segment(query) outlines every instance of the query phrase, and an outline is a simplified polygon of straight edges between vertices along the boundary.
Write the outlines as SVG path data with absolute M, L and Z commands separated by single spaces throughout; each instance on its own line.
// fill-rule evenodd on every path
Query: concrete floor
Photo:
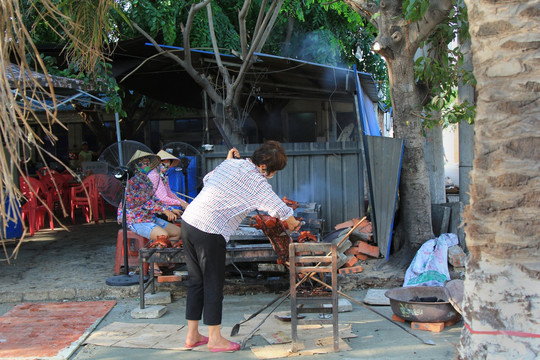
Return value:
M 345 341 L 351 347 L 350 351 L 305 356 L 301 358 L 341 359 L 456 359 L 456 346 L 459 340 L 461 329 L 461 322 L 438 333 L 411 330 L 423 339 L 435 342 L 434 346 L 426 345 L 419 340 L 383 318 L 354 303 L 352 312 L 339 313 L 339 324 L 352 324 L 352 333 L 358 336 Z M 211 354 L 207 352 L 193 351 L 178 351 L 147 349 L 136 349 L 87 345 L 80 347 L 71 359 L 139 359 L 144 360 L 161 356 L 186 359 L 199 359 L 215 356 L 224 359 L 257 359 L 256 355 L 251 351 L 252 347 L 268 345 L 267 341 L 258 334 L 248 340 L 244 350 L 234 353 Z M 185 298 L 180 298 L 167 305 L 167 313 L 159 319 L 131 319 L 130 312 L 139 305 L 135 300 L 122 299 L 104 319 L 96 330 L 114 322 L 165 324 L 187 324 L 184 318 Z M 255 294 L 243 296 L 227 295 L 224 301 L 224 314 L 222 326 L 229 328 L 244 319 L 244 314 L 251 314 L 272 300 L 276 294 Z M 247 333 L 260 322 L 257 317 L 241 326 Z M 376 310 L 391 318 L 392 312 L 389 306 L 377 306 Z M 366 291 L 354 291 L 347 294 L 356 299 L 363 299 Z M 276 311 L 290 311 L 290 304 L 287 299 Z M 243 336 L 230 337 L 228 333 L 222 333 L 233 341 L 242 342 Z M 284 322 L 283 329 L 290 332 L 290 325 Z M 206 327 L 201 324 L 201 332 L 205 333 Z M 262 315 L 269 314 L 267 309 Z M 181 345 L 185 339 L 179 339 Z
M 173 302 L 167 305 L 167 313 L 159 319 L 133 319 L 130 312 L 138 306 L 138 286 L 112 287 L 105 284 L 105 280 L 113 274 L 116 237 L 119 227 L 112 216 L 106 223 L 69 225 L 68 229 L 42 230 L 21 245 L 17 259 L 8 264 L 4 261 L 0 262 L 0 314 L 4 314 L 18 303 L 29 301 L 77 301 L 107 299 L 115 299 L 118 303 L 101 322 L 96 330 L 114 322 L 169 324 L 187 324 L 184 318 L 185 304 L 185 286 L 167 286 L 159 290 L 172 290 Z M 451 359 L 456 357 L 456 346 L 459 341 L 462 322 L 445 329 L 439 333 L 411 330 L 420 337 L 434 341 L 436 346 L 426 345 L 397 326 L 353 302 L 353 311 L 339 314 L 339 324 L 351 323 L 353 334 L 359 336 L 346 341 L 353 350 L 322 355 L 304 356 L 332 359 Z M 246 349 L 235 353 L 222 353 L 218 355 L 197 351 L 178 351 L 147 349 L 134 349 L 88 345 L 81 345 L 70 358 L 75 359 L 146 359 L 161 356 L 186 359 L 199 359 L 214 356 L 225 359 L 257 359 L 250 349 L 255 346 L 269 345 L 261 336 L 255 336 L 247 342 Z M 271 293 L 268 286 L 248 285 L 229 279 L 224 302 L 223 327 L 230 327 L 244 319 L 244 314 L 250 314 L 261 308 L 283 290 L 277 287 Z M 344 291 L 357 300 L 363 300 L 366 290 Z M 378 306 L 376 310 L 391 318 L 392 312 L 389 306 Z M 248 330 L 256 325 L 255 318 L 241 327 Z M 278 311 L 289 310 L 289 300 L 280 305 Z M 240 342 L 242 338 L 237 337 L 230 340 Z M 13 249 L 13 245 L 8 245 L 7 250 Z M 185 339 L 179 339 L 182 345 Z M 290 330 L 288 323 L 285 328 Z

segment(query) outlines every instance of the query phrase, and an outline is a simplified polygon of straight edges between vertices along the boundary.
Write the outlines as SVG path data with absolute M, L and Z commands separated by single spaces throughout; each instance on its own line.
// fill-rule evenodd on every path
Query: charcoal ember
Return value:
M 432 297 L 420 297 L 416 296 L 409 300 L 411 302 L 445 302 L 445 301 L 434 296 Z

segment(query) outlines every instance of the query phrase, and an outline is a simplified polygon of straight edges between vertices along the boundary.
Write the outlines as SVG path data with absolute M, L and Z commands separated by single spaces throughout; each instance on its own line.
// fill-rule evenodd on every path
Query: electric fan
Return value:
M 127 286 L 140 283 L 138 275 L 130 275 L 128 263 L 128 247 L 126 217 L 126 205 L 125 198 L 126 186 L 130 177 L 133 173 L 133 169 L 127 165 L 129 161 L 138 150 L 152 154 L 154 153 L 145 145 L 135 141 L 125 140 L 111 145 L 104 150 L 98 160 L 106 165 L 106 170 L 104 174 L 98 174 L 97 179 L 97 188 L 102 197 L 110 204 L 115 207 L 123 206 L 122 229 L 123 230 L 124 266 L 125 274 L 109 277 L 106 281 L 107 284 L 113 286 Z M 141 203 L 147 199 L 141 199 Z
M 188 143 L 180 142 L 171 142 L 163 146 L 163 150 L 175 156 L 180 159 L 179 165 L 169 170 L 168 175 L 170 188 L 180 197 L 184 197 L 186 201 L 195 197 L 200 189 L 204 175 L 205 175 L 203 157 L 201 153 L 194 147 Z

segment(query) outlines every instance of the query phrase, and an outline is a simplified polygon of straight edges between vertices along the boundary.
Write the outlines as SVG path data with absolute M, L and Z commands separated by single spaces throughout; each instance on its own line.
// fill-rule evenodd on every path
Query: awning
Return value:
M 54 95 L 56 102 L 56 108 L 61 110 L 63 106 L 71 107 L 70 102 L 75 100 L 83 104 L 88 104 L 92 102 L 103 104 L 103 100 L 89 93 L 95 89 L 81 80 L 51 75 L 47 75 L 35 71 L 23 70 L 16 64 L 11 64 L 5 69 L 11 92 L 18 98 L 21 106 L 27 106 L 31 104 L 33 110 L 38 111 L 48 109 L 52 109 L 54 106 L 49 87 L 51 84 L 54 89 Z M 26 91 L 32 91 L 31 97 L 26 94 Z M 21 99 L 26 97 L 26 103 Z

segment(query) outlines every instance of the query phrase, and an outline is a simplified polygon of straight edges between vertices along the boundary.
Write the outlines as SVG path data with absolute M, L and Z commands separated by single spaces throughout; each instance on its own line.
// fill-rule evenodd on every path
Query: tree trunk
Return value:
M 540 202 L 540 109 L 539 105 L 540 75 L 539 50 L 540 28 L 538 24 L 540 1 L 516 2 L 503 2 L 476 0 L 466 0 L 469 15 L 472 43 L 474 74 L 477 81 L 477 113 L 475 123 L 475 157 L 471 174 L 471 193 L 470 204 L 465 215 L 467 246 L 470 252 L 465 283 L 464 316 L 465 325 L 459 349 L 461 359 L 503 358 L 508 359 L 536 359 L 540 351 L 540 328 L 538 322 L 540 318 L 540 251 L 538 206 Z
M 403 47 L 400 53 L 394 52 L 392 61 L 388 61 L 389 80 L 391 90 L 392 104 L 394 111 L 394 119 L 400 119 L 394 122 L 394 137 L 406 140 L 405 144 L 399 189 L 400 193 L 400 221 L 398 227 L 400 238 L 410 245 L 413 251 L 418 249 L 424 242 L 433 237 L 431 214 L 431 203 L 429 177 L 424 156 L 422 128 L 422 122 L 419 116 L 415 115 L 421 108 L 421 94 L 415 84 L 413 61 L 413 56 L 405 52 L 409 50 Z
M 433 237 L 429 180 L 424 154 L 422 129 L 423 125 L 419 114 L 422 109 L 423 101 L 427 99 L 424 89 L 417 85 L 414 70 L 414 56 L 420 45 L 448 15 L 452 7 L 452 0 L 430 0 L 424 15 L 414 22 L 403 17 L 403 0 L 364 1 L 360 0 L 342 0 L 349 6 L 372 23 L 378 29 L 378 34 L 373 43 L 372 49 L 384 57 L 387 63 L 394 118 L 394 137 L 405 140 L 405 145 L 399 190 L 400 194 L 399 223 L 397 229 L 398 237 L 415 252 L 423 243 Z

